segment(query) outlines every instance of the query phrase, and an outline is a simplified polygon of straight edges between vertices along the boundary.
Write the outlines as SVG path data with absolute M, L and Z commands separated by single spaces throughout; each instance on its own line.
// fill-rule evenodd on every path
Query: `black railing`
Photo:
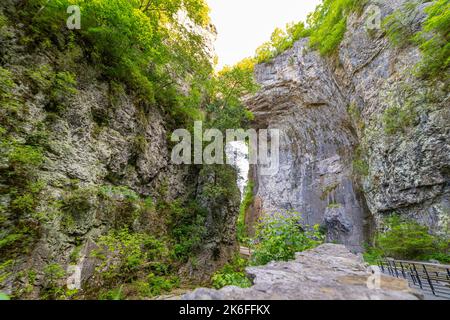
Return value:
M 434 295 L 434 296 L 443 298 L 450 299 L 450 265 L 438 264 L 413 261 L 396 260 L 387 258 L 378 262 L 381 272 L 389 274 L 394 277 L 407 279 L 411 285 L 421 289 L 426 293 Z

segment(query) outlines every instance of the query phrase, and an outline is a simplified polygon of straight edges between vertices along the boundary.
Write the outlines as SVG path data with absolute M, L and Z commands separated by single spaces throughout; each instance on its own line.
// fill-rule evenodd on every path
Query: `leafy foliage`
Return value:
M 415 27 L 413 23 L 418 13 L 418 7 L 419 1 L 414 1 L 410 2 L 406 1 L 400 9 L 396 10 L 390 15 L 385 18 L 383 22 L 383 28 L 390 41 L 396 46 L 401 47 L 412 43 L 412 38 L 415 33 Z
M 416 113 L 411 104 L 406 104 L 408 105 L 402 107 L 394 106 L 387 108 L 383 114 L 383 119 L 384 129 L 386 133 L 391 135 L 396 133 L 400 131 L 404 131 L 406 128 L 411 126 L 415 123 L 416 117 Z
M 180 18 L 179 10 L 183 10 L 192 23 L 205 27 L 209 22 L 209 10 L 204 0 L 183 0 L 161 1 L 133 0 L 59 0 L 55 1 L 39 0 L 29 0 L 20 16 L 30 27 L 29 31 L 35 42 L 48 39 L 59 47 L 72 47 L 77 44 L 84 49 L 86 55 L 92 63 L 98 66 L 107 78 L 125 83 L 141 97 L 143 104 L 158 104 L 169 109 L 178 109 L 183 101 L 191 99 L 178 91 L 178 83 L 190 84 L 207 79 L 212 70 L 209 59 L 203 49 L 204 39 L 185 25 Z M 69 5 L 77 5 L 82 9 L 82 29 L 70 31 L 63 30 L 67 16 L 66 10 Z
M 257 227 L 255 239 L 257 242 L 254 247 L 251 264 L 256 265 L 264 265 L 271 261 L 286 261 L 294 258 L 296 252 L 300 252 L 314 247 L 320 244 L 324 241 L 324 236 L 320 233 L 318 224 L 314 227 L 306 226 L 302 226 L 301 221 L 301 214 L 294 213 L 276 214 L 264 217 Z
M 352 166 L 355 173 L 360 176 L 368 176 L 370 167 L 366 160 L 364 158 L 364 154 L 363 149 L 360 145 L 355 149 L 354 154 L 354 158 L 352 162 Z
M 365 5 L 366 1 L 364 0 L 324 0 L 321 5 L 319 5 L 313 13 L 308 16 L 307 22 L 311 30 L 310 45 L 313 48 L 318 49 L 321 54 L 326 55 L 334 52 L 342 40 L 347 28 L 347 16 L 351 13 L 360 10 Z
M 418 66 L 418 74 L 425 77 L 442 77 L 447 80 L 449 79 L 450 55 L 450 0 L 438 0 L 425 9 L 425 10 L 428 15 L 423 25 L 423 31 L 418 33 L 413 39 L 419 44 L 423 57 Z
M 417 75 L 425 78 L 439 78 L 448 79 L 448 69 L 450 65 L 450 46 L 449 42 L 450 18 L 450 2 L 447 0 L 441 0 L 435 1 L 425 8 L 426 18 L 422 25 L 422 30 L 418 32 L 415 31 L 413 22 L 419 13 L 418 5 L 429 1 L 422 0 L 420 1 L 407 1 L 397 10 L 385 18 L 383 22 L 384 29 L 392 43 L 397 46 L 404 46 L 410 44 L 416 43 L 419 47 L 422 53 L 422 59 L 416 67 L 416 71 Z
M 186 261 L 198 251 L 207 231 L 205 225 L 206 214 L 205 210 L 198 205 L 195 201 L 186 204 L 179 201 L 175 201 L 169 204 L 170 219 L 169 226 L 171 230 L 171 235 L 175 242 L 173 252 L 173 256 L 180 261 Z
M 214 274 L 211 279 L 213 286 L 217 289 L 227 286 L 236 286 L 244 288 L 249 287 L 253 284 L 245 274 L 245 268 L 248 264 L 247 260 L 244 259 L 238 256 L 236 256 L 231 263 L 227 264 L 221 269 Z
M 43 290 L 42 294 L 42 298 L 52 300 L 59 299 L 63 299 L 65 294 L 65 288 L 61 284 L 66 274 L 63 268 L 59 264 L 54 263 L 47 265 L 44 269 L 44 277 L 45 281 Z
M 294 24 L 296 23 L 287 24 L 285 31 L 278 28 L 274 30 L 270 40 L 259 47 L 256 51 L 256 55 L 255 59 L 257 63 L 262 63 L 267 62 L 293 46 L 293 44 L 301 38 L 306 37 L 310 35 L 310 30 L 306 29 L 303 22 L 301 22 Z
M 0 301 L 10 300 L 10 297 L 4 293 L 0 292 Z
M 449 239 L 441 238 L 430 234 L 428 228 L 419 224 L 415 221 L 401 218 L 397 215 L 393 215 L 386 219 L 384 231 L 379 232 L 376 236 L 374 242 L 374 246 L 367 248 L 365 257 L 368 262 L 374 262 L 379 258 L 384 256 L 398 259 L 421 260 L 426 260 L 433 257 L 444 262 L 449 260 L 449 255 L 450 243 Z
M 253 195 L 254 183 L 251 181 L 249 181 L 244 190 L 244 193 L 242 201 L 240 207 L 240 211 L 237 224 L 237 238 L 240 243 L 244 243 L 248 241 L 248 237 L 246 229 L 245 221 L 246 213 L 248 209 L 253 202 L 254 197 Z
M 250 120 L 253 120 L 253 115 L 244 106 L 241 101 L 241 98 L 247 95 L 255 93 L 259 87 L 256 83 L 253 76 L 254 70 L 254 60 L 247 58 L 238 63 L 232 67 L 227 66 L 211 79 L 208 85 L 208 100 L 205 104 L 205 109 L 208 113 L 207 121 L 207 125 L 212 128 L 216 128 L 220 130 L 224 130 L 232 128 L 243 128 L 247 126 Z
M 122 297 L 122 290 L 116 289 L 125 284 L 131 284 L 138 288 L 138 290 L 142 296 L 153 296 L 169 290 L 176 286 L 178 282 L 173 279 L 175 278 L 168 277 L 169 267 L 166 263 L 169 263 L 170 253 L 167 243 L 163 240 L 159 240 L 149 234 L 136 232 L 132 232 L 126 228 L 118 230 L 111 230 L 107 235 L 100 237 L 99 244 L 101 249 L 94 252 L 93 256 L 103 261 L 101 265 L 97 267 L 98 274 L 103 284 L 104 288 L 112 288 L 101 293 L 100 298 L 105 299 L 118 299 Z M 141 281 L 143 277 L 147 281 Z
M 309 37 L 309 44 L 311 48 L 316 49 L 323 55 L 329 55 L 333 53 L 341 42 L 346 31 L 347 25 L 347 16 L 353 12 L 360 11 L 364 6 L 367 0 L 324 0 L 307 19 L 307 27 L 304 22 L 287 24 L 285 31 L 278 28 L 273 32 L 270 40 L 259 47 L 256 51 L 255 59 L 257 63 L 262 63 L 267 62 L 293 46 L 295 42 L 302 38 Z

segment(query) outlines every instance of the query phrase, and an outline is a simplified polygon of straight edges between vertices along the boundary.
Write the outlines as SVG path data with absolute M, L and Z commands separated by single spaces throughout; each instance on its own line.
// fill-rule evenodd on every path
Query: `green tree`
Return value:
M 254 59 L 246 58 L 232 67 L 226 67 L 213 77 L 209 83 L 208 99 L 205 108 L 208 114 L 207 125 L 222 130 L 233 128 L 244 128 L 248 125 L 249 121 L 253 119 L 253 115 L 248 111 L 242 102 L 242 97 L 256 92 L 259 88 L 254 79 Z

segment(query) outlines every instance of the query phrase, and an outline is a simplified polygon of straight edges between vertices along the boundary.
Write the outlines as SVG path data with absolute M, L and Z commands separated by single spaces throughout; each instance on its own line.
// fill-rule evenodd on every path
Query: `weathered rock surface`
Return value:
M 346 97 L 336 82 L 334 74 L 317 52 L 307 51 L 307 39 L 296 43 L 293 49 L 281 54 L 271 63 L 258 66 L 256 70 L 257 81 L 263 85 L 263 89 L 247 103 L 257 119 L 257 126 L 280 130 L 280 160 L 278 172 L 272 176 L 260 174 L 257 167 L 255 181 L 258 196 L 262 199 L 264 212 L 269 213 L 280 211 L 296 211 L 304 214 L 305 224 L 325 224 L 328 230 L 328 240 L 341 242 L 356 251 L 361 250 L 360 244 L 364 242 L 368 233 L 365 229 L 370 228 L 370 222 L 363 197 L 358 192 L 358 187 L 352 174 L 352 161 L 353 151 L 358 142 L 351 125 L 351 121 L 346 112 L 347 102 Z
M 359 119 L 354 119 L 354 126 L 358 134 L 362 156 L 368 166 L 368 174 L 362 179 L 364 192 L 367 204 L 376 221 L 380 222 L 385 214 L 396 212 L 415 219 L 431 228 L 437 234 L 450 234 L 450 131 L 449 84 L 439 81 L 429 82 L 412 76 L 412 69 L 420 60 L 420 53 L 417 47 L 410 45 L 395 49 L 380 30 L 370 36 L 364 27 L 365 15 L 359 16 L 353 15 L 348 23 L 349 28 L 339 52 L 340 68 L 336 69 L 338 80 L 347 93 L 349 104 L 355 106 L 359 114 Z M 383 117 L 387 108 L 399 107 L 413 117 L 413 123 L 394 133 L 387 133 Z M 383 18 L 407 1 L 377 1 Z M 418 6 L 409 27 L 419 31 L 425 15 L 423 9 L 431 3 L 425 3 Z
M 254 285 L 250 288 L 241 288 L 230 286 L 217 290 L 201 288 L 182 296 L 182 299 L 192 300 L 308 300 L 416 300 L 422 297 L 410 288 L 406 280 L 380 275 L 379 288 L 371 286 L 377 281 L 372 281 L 373 277 L 360 257 L 352 253 L 342 245 L 325 244 L 314 249 L 297 254 L 295 261 L 283 262 L 273 262 L 265 266 L 257 267 L 251 267 L 246 269 L 248 276 L 253 279 Z
M 25 105 L 23 119 L 15 121 L 19 132 L 16 138 L 20 141 L 27 141 L 33 134 L 44 132 L 43 153 L 45 160 L 35 177 L 45 185 L 37 211 L 42 212 L 45 218 L 29 251 L 18 254 L 14 259 L 14 268 L 0 285 L 1 291 L 23 297 L 39 298 L 39 288 L 45 279 L 44 268 L 51 264 L 58 264 L 67 272 L 67 283 L 70 289 L 78 289 L 90 281 L 98 262 L 90 256 L 100 236 L 104 235 L 116 226 L 127 226 L 132 232 L 145 232 L 157 237 L 163 235 L 167 228 L 167 218 L 154 209 L 138 217 L 132 215 L 137 209 L 132 206 L 126 207 L 126 197 L 114 195 L 114 205 L 104 202 L 99 194 L 101 190 L 117 187 L 128 192 L 133 192 L 141 198 L 170 203 L 174 201 L 196 200 L 210 207 L 205 227 L 207 233 L 204 245 L 199 251 L 205 262 L 195 271 L 205 278 L 231 256 L 235 249 L 235 220 L 239 210 L 239 189 L 229 187 L 234 196 L 223 202 L 216 201 L 213 206 L 208 204 L 209 198 L 201 193 L 200 185 L 211 176 L 201 174 L 199 166 L 175 165 L 170 161 L 171 153 L 169 139 L 175 120 L 164 108 L 148 103 L 126 88 L 125 84 L 108 81 L 95 65 L 89 64 L 80 47 L 64 52 L 57 48 L 43 49 L 38 46 L 31 51 L 24 40 L 26 36 L 17 21 L 17 27 L 9 26 L 7 32 L 0 32 L 0 66 L 12 70 L 17 87 L 17 96 Z M 45 77 L 44 69 L 53 74 L 65 67 L 56 64 L 62 62 L 71 63 L 70 68 L 77 81 L 76 94 L 65 93 L 67 100 L 63 108 L 57 112 L 48 108 L 51 95 L 41 88 L 37 88 L 28 77 L 32 73 Z M 3 219 L 4 209 L 9 207 L 11 200 L 8 194 L 12 187 L 4 184 L 0 176 L 0 209 Z M 212 41 L 215 37 L 214 26 L 209 26 L 207 30 L 195 29 L 201 36 L 206 38 L 206 53 L 214 57 Z M 15 12 L 18 1 L 4 1 L 0 5 L 0 13 Z M 23 294 L 23 289 L 27 284 L 24 269 L 36 274 L 34 285 Z M 0 168 L 8 167 L 0 156 Z M 67 199 L 72 199 L 69 205 L 65 204 Z M 13 213 L 7 212 L 9 219 Z M 0 264 L 4 263 L 2 255 Z
M 435 233 L 446 234 L 450 233 L 450 179 L 449 175 L 450 157 L 450 117 L 448 84 L 437 81 L 431 83 L 413 76 L 411 70 L 421 57 L 417 47 L 411 45 L 399 48 L 392 46 L 382 30 L 365 30 L 367 13 L 352 15 L 348 20 L 347 31 L 336 56 L 325 58 L 308 48 L 307 39 L 300 40 L 290 49 L 268 63 L 258 65 L 255 72 L 257 80 L 262 86 L 262 90 L 246 102 L 256 116 L 255 127 L 280 129 L 280 170 L 272 176 L 262 176 L 257 165 L 252 172 L 256 193 L 254 209 L 247 214 L 254 217 L 277 211 L 297 211 L 304 214 L 305 224 L 322 224 L 327 230 L 327 239 L 344 244 L 354 251 L 360 251 L 362 243 L 368 240 L 373 229 L 381 224 L 385 215 L 395 212 L 413 218 L 426 225 Z M 404 108 L 414 120 L 395 132 L 387 132 L 384 115 L 388 108 Z M 406 0 L 396 1 L 368 1 L 380 7 L 382 18 L 401 6 Z M 417 29 L 424 17 L 423 11 L 425 4 L 418 7 L 412 26 Z

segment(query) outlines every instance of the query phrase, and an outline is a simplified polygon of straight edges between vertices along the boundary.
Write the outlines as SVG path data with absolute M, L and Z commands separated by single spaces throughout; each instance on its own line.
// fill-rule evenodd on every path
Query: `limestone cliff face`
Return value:
M 18 215 L 13 209 L 12 195 L 18 182 L 7 178 L 10 164 L 3 154 L 4 146 L 0 143 L 0 205 L 1 222 L 0 233 L 2 241 L 7 234 L 32 221 L 33 226 L 25 231 L 33 234 L 23 250 L 17 243 L 10 247 L 1 246 L 0 291 L 22 298 L 38 298 L 40 288 L 46 279 L 45 268 L 50 265 L 59 265 L 66 273 L 64 279 L 71 289 L 94 285 L 91 280 L 99 261 L 92 257 L 92 252 L 97 249 L 99 237 L 111 231 L 127 227 L 132 232 L 142 232 L 158 237 L 166 237 L 170 215 L 154 206 L 159 202 L 169 204 L 176 202 L 194 201 L 207 207 L 204 239 L 198 253 L 207 263 L 199 265 L 191 276 L 203 280 L 233 254 L 235 247 L 235 222 L 239 209 L 239 189 L 230 187 L 231 196 L 210 206 L 211 200 L 202 188 L 215 176 L 200 166 L 174 165 L 170 159 L 171 153 L 169 139 L 176 120 L 161 107 L 146 103 L 122 84 L 104 79 L 96 66 L 89 63 L 81 48 L 63 51 L 53 47 L 45 49 L 40 46 L 30 50 L 25 40 L 26 36 L 18 25 L 5 27 L 0 30 L 0 67 L 10 72 L 13 84 L 13 96 L 20 104 L 19 112 L 13 115 L 5 114 L 6 106 L 0 106 L 0 125 L 6 128 L 6 121 L 14 126 L 14 140 L 22 143 L 34 140 L 29 144 L 37 145 L 43 154 L 43 164 L 32 173 L 43 187 L 36 196 L 38 204 L 31 213 Z M 59 69 L 70 69 L 76 76 L 75 94 L 65 91 L 62 106 L 56 110 L 51 107 L 53 98 L 46 87 L 39 86 Z M 146 210 L 138 207 L 144 199 L 150 203 Z M 27 273 L 35 276 L 32 285 L 27 279 Z M 132 201 L 136 197 L 143 200 Z M 71 65 L 59 65 L 66 62 Z
M 248 214 L 255 216 L 276 211 L 294 210 L 303 213 L 307 224 L 322 224 L 327 230 L 328 240 L 343 243 L 353 250 L 359 251 L 363 242 L 368 241 L 373 226 L 379 226 L 385 215 L 395 212 L 417 219 L 438 233 L 449 232 L 450 204 L 449 200 L 450 126 L 449 93 L 444 84 L 437 81 L 431 83 L 415 78 L 410 69 L 421 59 L 417 47 L 394 48 L 381 30 L 368 32 L 365 28 L 366 14 L 349 17 L 347 31 L 336 56 L 325 58 L 308 48 L 307 39 L 300 40 L 290 49 L 269 62 L 256 67 L 256 79 L 263 86 L 258 94 L 248 100 L 248 106 L 256 115 L 255 127 L 281 129 L 279 172 L 272 176 L 260 176 L 258 165 L 252 170 L 256 196 L 255 207 L 261 208 Z M 384 114 L 388 108 L 412 105 L 411 111 L 414 123 L 395 133 L 386 131 Z M 389 14 L 404 1 L 377 1 L 383 17 Z M 418 14 L 415 22 L 419 27 L 424 15 Z

